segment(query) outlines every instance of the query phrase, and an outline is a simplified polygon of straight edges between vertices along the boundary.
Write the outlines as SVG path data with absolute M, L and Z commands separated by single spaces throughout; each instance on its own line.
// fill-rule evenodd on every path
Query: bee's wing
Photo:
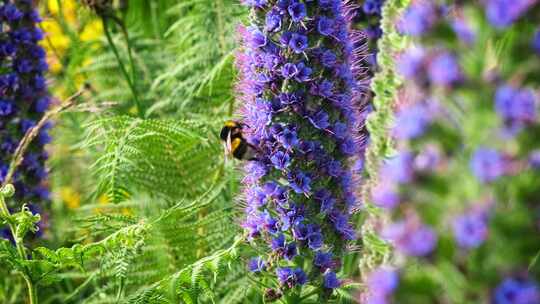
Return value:
M 225 143 L 221 144 L 223 145 L 224 153 L 224 161 L 226 165 L 228 162 L 228 160 L 229 152 L 227 148 L 227 144 Z
M 227 154 L 228 153 L 232 153 L 231 135 L 231 132 L 229 132 L 227 136 L 226 145 Z

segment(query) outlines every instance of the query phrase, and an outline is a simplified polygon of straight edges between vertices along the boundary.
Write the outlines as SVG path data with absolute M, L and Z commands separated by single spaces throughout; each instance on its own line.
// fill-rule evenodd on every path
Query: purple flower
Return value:
M 324 274 L 324 276 L 323 281 L 324 279 L 324 287 L 328 289 L 333 289 L 338 288 L 341 286 L 341 282 L 337 277 L 336 273 L 331 271 L 330 271 Z
M 249 271 L 256 273 L 263 271 L 266 267 L 266 264 L 264 260 L 260 257 L 256 257 L 249 260 L 248 267 Z
M 432 228 L 419 222 L 415 219 L 406 219 L 408 220 L 395 223 L 385 228 L 383 232 L 383 237 L 389 241 L 395 246 L 397 250 L 407 255 L 418 257 L 425 256 L 431 253 L 435 248 L 437 240 L 437 236 Z
M 400 111 L 396 114 L 395 123 L 393 130 L 394 136 L 399 139 L 410 139 L 417 138 L 421 136 L 425 133 L 426 129 L 431 122 L 431 118 L 427 112 L 424 106 L 420 105 L 415 105 L 404 109 Z
M 505 174 L 505 163 L 503 157 L 496 150 L 488 148 L 482 147 L 476 150 L 473 155 L 470 162 L 470 167 L 473 173 L 480 182 L 486 183 L 494 181 L 500 177 Z
M 408 7 L 408 8 L 399 24 L 399 29 L 404 33 L 413 36 L 419 36 L 424 34 L 431 29 L 434 25 L 438 18 L 437 14 L 437 10 L 434 4 L 430 1 L 417 1 Z
M 428 74 L 431 81 L 435 84 L 445 86 L 449 86 L 455 84 L 460 81 L 462 77 L 461 70 L 457 61 L 454 56 L 448 53 L 444 52 L 435 56 L 429 64 L 428 69 Z
M 279 31 L 281 29 L 282 23 L 282 19 L 281 15 L 279 11 L 275 9 L 272 9 L 266 16 L 265 29 L 269 32 Z
M 383 2 L 383 0 L 366 0 L 362 6 L 363 11 L 367 14 L 372 15 L 380 15 Z
M 396 185 L 392 183 L 388 183 L 381 180 L 375 187 L 373 187 L 371 192 L 373 203 L 377 206 L 383 208 L 392 209 L 396 207 L 400 202 L 400 197 L 398 189 Z
M 281 151 L 277 151 L 271 158 L 271 163 L 273 164 L 275 168 L 279 170 L 283 170 L 288 167 L 289 167 L 290 163 L 290 156 L 286 153 Z
M 329 36 L 333 34 L 334 21 L 326 17 L 323 16 L 319 18 L 317 25 L 317 29 L 320 34 L 324 36 Z
M 397 271 L 391 269 L 383 268 L 378 268 L 370 273 L 367 279 L 367 283 L 370 293 L 375 294 L 382 295 L 386 296 L 391 294 L 397 289 L 399 282 L 399 276 Z
M 301 260 L 308 260 L 322 271 L 310 273 L 310 284 L 324 288 L 324 273 L 330 269 L 337 272 L 347 241 L 356 238 L 355 230 L 349 221 L 351 211 L 357 204 L 357 179 L 353 176 L 361 173 L 351 167 L 363 152 L 362 139 L 366 137 L 366 130 L 362 126 L 366 117 L 359 114 L 364 111 L 365 82 L 363 71 L 364 41 L 353 35 L 348 10 L 339 0 L 277 0 L 251 4 L 251 26 L 238 28 L 244 43 L 237 56 L 237 65 L 240 75 L 237 87 L 242 106 L 239 113 L 247 126 L 245 134 L 246 140 L 255 147 L 256 161 L 247 161 L 244 182 L 245 212 L 246 217 L 242 225 L 256 250 L 264 261 L 271 261 L 263 271 L 277 276 L 283 293 L 288 288 L 307 283 L 307 275 L 296 264 Z M 331 289 L 339 284 L 329 274 L 327 284 Z M 323 248 L 330 261 L 324 261 L 317 255 Z M 322 42 L 310 48 L 310 43 Z M 298 254 L 303 259 L 295 259 Z
M 484 1 L 486 8 L 486 15 L 488 20 L 494 27 L 499 28 L 504 28 L 509 26 L 519 18 L 532 6 L 538 1 L 535 0 L 488 0 Z
M 479 212 L 471 212 L 459 216 L 454 219 L 452 224 L 454 236 L 459 246 L 465 248 L 475 248 L 481 245 L 486 239 L 488 234 L 487 219 L 486 215 Z
M 47 67 L 45 59 L 46 55 L 39 42 L 43 37 L 43 32 L 38 28 L 39 16 L 32 1 L 25 0 L 18 1 L 6 0 L 0 3 L 0 32 L 2 32 L 0 42 L 0 58 L 3 64 L 0 73 L 0 179 L 4 179 L 7 172 L 7 167 L 19 142 L 25 134 L 42 116 L 50 104 L 45 76 Z M 48 200 L 48 190 L 44 187 L 47 176 L 47 170 L 44 165 L 45 160 L 43 146 L 51 141 L 47 128 L 41 130 L 37 139 L 31 143 L 24 161 L 18 169 L 12 180 L 17 190 L 13 201 L 21 204 L 26 203 L 36 212 L 42 213 L 42 220 L 39 224 L 43 231 L 46 227 L 46 210 L 34 202 L 40 202 L 46 205 Z M 41 232 L 35 235 L 40 237 Z
M 299 268 L 293 269 L 289 267 L 280 267 L 282 268 L 277 268 L 276 273 L 278 279 L 281 285 L 284 285 L 292 288 L 297 285 L 304 285 L 307 281 L 307 277 L 303 270 Z
M 324 67 L 333 68 L 336 63 L 337 58 L 335 54 L 330 50 L 327 50 L 322 54 L 321 61 Z
M 528 162 L 531 167 L 535 169 L 540 169 L 540 149 L 536 150 L 535 150 L 530 153 L 528 158 Z
M 292 78 L 298 74 L 298 69 L 296 65 L 292 63 L 287 63 L 282 67 L 281 72 L 282 76 L 287 79 L 288 79 Z
M 452 28 L 459 39 L 464 42 L 464 43 L 469 45 L 474 43 L 476 39 L 476 34 L 470 26 L 464 19 L 460 18 L 456 18 L 451 24 Z
M 267 5 L 267 0 L 242 0 L 242 3 L 245 5 L 257 8 L 262 8 Z
M 498 115 L 506 121 L 512 123 L 528 123 L 536 121 L 536 113 L 537 109 L 536 105 L 535 96 L 532 90 L 526 89 L 520 89 L 507 85 L 505 85 L 498 88 L 495 94 L 495 109 Z
M 311 188 L 311 179 L 306 174 L 301 171 L 296 171 L 288 174 L 288 178 L 290 185 L 290 186 L 294 191 L 295 192 L 301 194 L 307 194 L 310 192 Z
M 300 2 L 297 2 L 292 4 L 288 7 L 288 11 L 290 15 L 292 20 L 295 22 L 299 22 L 303 20 L 307 15 L 306 8 L 304 4 Z
M 387 179 L 391 181 L 403 184 L 412 182 L 414 175 L 414 157 L 412 153 L 407 151 L 400 151 L 397 155 L 393 157 L 386 162 L 381 169 L 382 176 Z
M 532 44 L 531 42 L 532 47 L 537 54 L 540 55 L 540 28 L 538 29 L 537 29 L 532 40 Z
M 405 53 L 401 55 L 397 62 L 397 69 L 404 77 L 409 78 L 415 78 L 422 73 L 421 72 L 424 63 L 425 53 L 423 49 L 413 47 L 408 49 Z
M 293 33 L 288 44 L 291 49 L 296 53 L 301 53 L 303 52 L 307 49 L 308 45 L 308 39 L 305 35 L 294 33 Z
M 332 268 L 333 264 L 333 256 L 331 252 L 327 252 L 317 251 L 315 255 L 314 262 L 313 262 L 315 266 L 316 266 L 323 272 L 327 269 L 328 269 Z
M 518 279 L 514 278 L 507 278 L 498 285 L 494 292 L 493 298 L 494 304 L 535 304 L 540 303 L 540 290 L 537 283 L 531 280 Z
M 441 153 L 437 146 L 432 145 L 428 145 L 415 157 L 414 162 L 414 170 L 421 172 L 429 172 L 435 170 L 439 164 L 441 160 Z

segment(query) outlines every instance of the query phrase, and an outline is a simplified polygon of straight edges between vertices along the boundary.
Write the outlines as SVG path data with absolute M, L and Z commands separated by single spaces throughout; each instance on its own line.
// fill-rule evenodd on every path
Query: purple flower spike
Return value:
M 39 43 L 43 38 L 43 34 L 37 23 L 40 19 L 37 11 L 33 9 L 33 1 L 23 1 L 5 0 L 0 2 L 0 29 L 2 33 L 0 41 L 0 57 L 2 67 L 0 71 L 0 180 L 5 180 L 8 165 L 19 142 L 28 130 L 35 125 L 49 107 L 50 102 L 45 75 L 47 68 L 45 59 L 46 53 Z M 50 142 L 51 138 L 48 134 L 51 125 L 47 125 L 38 135 L 38 138 L 30 144 L 28 151 L 32 151 L 26 157 L 12 181 L 17 189 L 13 202 L 26 203 L 34 213 L 41 213 L 42 221 L 37 225 L 42 228 L 36 236 L 41 236 L 47 225 L 47 216 L 42 204 L 47 205 L 49 197 L 46 185 L 47 173 L 45 162 L 47 157 L 43 146 Z
M 253 24 L 239 29 L 244 45 L 236 57 L 240 78 L 237 88 L 242 105 L 240 113 L 246 126 L 244 135 L 255 151 L 255 161 L 248 161 L 245 166 L 244 191 L 246 217 L 242 225 L 263 261 L 273 261 L 260 270 L 278 278 L 280 289 L 286 293 L 289 288 L 305 284 L 328 289 L 338 288 L 341 281 L 336 277 L 342 256 L 350 240 L 355 240 L 357 233 L 351 222 L 351 210 L 357 210 L 360 172 L 354 166 L 362 157 L 367 135 L 360 131 L 365 122 L 365 81 L 363 77 L 365 53 L 365 37 L 359 32 L 353 31 L 350 21 L 354 11 L 340 0 L 315 0 L 307 1 L 289 0 L 267 1 L 256 3 L 252 1 L 247 4 L 252 10 Z M 307 275 L 296 262 L 312 258 L 311 265 L 321 271 Z

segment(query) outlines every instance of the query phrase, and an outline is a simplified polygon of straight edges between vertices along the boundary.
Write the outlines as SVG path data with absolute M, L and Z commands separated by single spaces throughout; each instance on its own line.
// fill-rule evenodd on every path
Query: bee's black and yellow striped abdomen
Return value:
M 247 156 L 253 154 L 253 150 L 249 144 L 244 138 L 242 132 L 243 125 L 240 122 L 232 121 L 226 121 L 220 133 L 220 139 L 226 144 L 227 152 L 231 154 L 235 158 L 241 160 L 248 158 L 249 159 L 253 159 L 253 156 Z

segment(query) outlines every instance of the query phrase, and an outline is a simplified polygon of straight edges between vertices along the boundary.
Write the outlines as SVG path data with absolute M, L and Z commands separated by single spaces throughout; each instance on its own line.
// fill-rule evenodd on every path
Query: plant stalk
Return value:
M 133 82 L 126 69 L 123 62 L 120 57 L 118 50 L 112 38 L 109 27 L 107 21 L 108 17 L 102 16 L 102 22 L 105 34 L 108 42 L 114 54 L 119 66 L 122 73 L 132 93 L 134 100 L 134 106 L 136 107 L 138 115 L 142 119 L 144 116 L 138 96 L 138 93 Z M 129 46 L 129 41 L 128 46 L 129 59 L 133 70 L 133 62 L 131 54 L 131 50 Z

